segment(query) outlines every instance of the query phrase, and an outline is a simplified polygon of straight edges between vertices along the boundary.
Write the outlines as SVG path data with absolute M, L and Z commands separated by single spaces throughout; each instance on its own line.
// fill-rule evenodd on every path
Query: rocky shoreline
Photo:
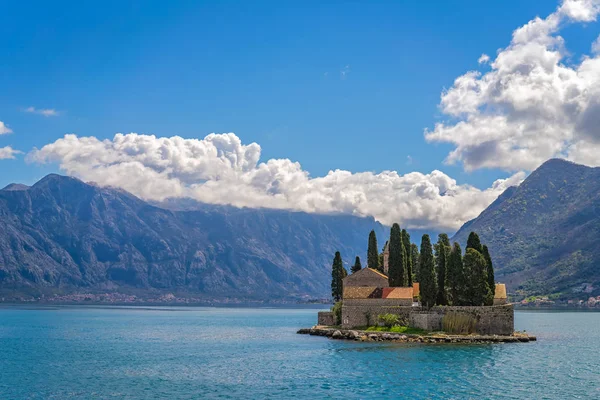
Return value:
M 304 328 L 297 331 L 297 334 L 306 334 L 314 336 L 324 336 L 332 339 L 362 341 L 364 342 L 387 341 L 402 343 L 466 343 L 477 344 L 500 343 L 523 343 L 537 341 L 537 337 L 523 333 L 515 332 L 515 334 L 510 336 L 488 335 L 453 335 L 442 333 L 434 333 L 421 335 L 413 334 L 402 334 L 398 333 L 340 329 L 328 327 L 316 326 L 312 328 Z

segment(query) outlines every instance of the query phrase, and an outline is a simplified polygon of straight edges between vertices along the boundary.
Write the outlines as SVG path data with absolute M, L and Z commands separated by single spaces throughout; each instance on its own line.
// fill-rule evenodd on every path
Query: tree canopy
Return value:
M 339 251 L 335 253 L 332 265 L 332 277 L 331 286 L 332 296 L 335 302 L 341 301 L 343 294 L 343 278 L 347 277 L 347 272 L 343 266 L 343 262 Z
M 495 295 L 495 277 L 493 265 L 491 257 L 489 253 L 489 248 L 485 245 L 483 245 L 483 255 L 486 262 L 487 270 L 486 268 L 487 275 L 487 279 L 489 287 L 491 294 L 491 304 L 487 305 L 493 305 L 493 299 Z
M 418 277 L 417 279 L 418 274 L 419 260 L 419 248 L 417 244 L 413 243 L 411 243 L 410 250 L 411 248 L 411 253 L 412 267 L 413 265 L 412 272 L 412 281 L 414 282 L 418 282 Z
M 422 236 L 420 247 L 410 241 L 410 236 L 406 229 L 401 230 L 399 224 L 394 223 L 390 230 L 390 238 L 386 245 L 389 252 L 388 271 L 389 285 L 393 287 L 411 286 L 415 279 L 420 285 L 420 298 L 422 305 L 429 308 L 435 305 L 444 305 L 467 306 L 493 305 L 495 286 L 494 268 L 488 247 L 482 244 L 476 232 L 470 232 L 464 256 L 460 245 L 456 241 L 452 246 L 447 234 L 439 234 L 437 242 L 432 246 L 430 236 L 426 234 Z M 332 296 L 337 301 L 343 297 L 343 279 L 347 274 L 340 255 L 337 251 L 332 266 Z M 375 231 L 370 231 L 366 266 L 383 272 L 383 253 L 378 252 Z M 352 273 L 358 272 L 362 267 L 359 256 L 351 268 Z
M 367 267 L 370 268 L 380 270 L 379 263 L 379 254 L 378 250 L 376 234 L 374 230 L 372 230 L 369 235 L 368 243 L 367 262 Z
M 447 280 L 449 300 L 451 304 L 456 306 L 460 305 L 464 305 L 465 289 L 465 279 L 462 256 L 462 250 L 459 243 L 455 242 L 449 256 L 446 282 Z
M 450 253 L 449 239 L 447 234 L 443 233 L 438 235 L 438 241 L 435 246 L 436 273 L 437 281 L 437 305 L 447 305 L 448 303 L 446 289 L 447 266 Z
M 402 234 L 402 240 L 406 255 L 406 274 L 407 286 L 412 287 L 413 285 L 413 264 L 414 262 L 412 258 L 412 251 L 410 239 L 410 235 L 406 229 L 402 229 L 401 236 Z
M 406 271 L 406 253 L 404 247 L 400 228 L 398 224 L 394 223 L 392 226 L 390 233 L 389 246 L 389 260 L 388 271 L 389 283 L 391 287 L 407 286 Z
M 356 256 L 354 265 L 351 268 L 351 273 L 354 273 L 360 271 L 362 268 L 361 262 L 359 256 Z
M 473 248 L 467 248 L 463 261 L 465 273 L 466 291 L 466 300 L 469 304 L 468 305 L 478 306 L 485 305 L 489 303 L 491 293 L 487 279 L 487 264 L 483 255 Z
M 483 249 L 480 240 L 479 236 L 475 232 L 471 232 L 468 237 L 467 242 L 466 250 L 465 251 L 471 248 L 476 250 L 481 254 L 483 253 Z
M 429 308 L 435 305 L 437 296 L 437 291 L 436 278 L 434 268 L 434 262 L 432 246 L 429 235 L 425 234 L 422 238 L 420 251 L 419 264 L 419 278 L 421 303 L 426 307 Z

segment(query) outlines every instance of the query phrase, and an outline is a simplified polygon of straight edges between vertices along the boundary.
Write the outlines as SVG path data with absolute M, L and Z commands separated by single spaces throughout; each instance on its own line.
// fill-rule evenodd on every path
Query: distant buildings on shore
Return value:
M 600 296 L 590 296 L 587 300 L 579 299 L 573 299 L 565 301 L 560 301 L 549 298 L 549 296 L 539 296 L 541 297 L 527 298 L 522 300 L 519 304 L 526 307 L 562 307 L 566 306 L 571 307 L 600 308 Z

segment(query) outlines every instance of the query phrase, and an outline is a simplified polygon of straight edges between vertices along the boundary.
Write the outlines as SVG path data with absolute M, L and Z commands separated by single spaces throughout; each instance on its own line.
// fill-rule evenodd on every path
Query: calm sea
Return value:
M 504 399 L 600 399 L 600 313 L 566 312 L 516 312 L 516 328 L 537 334 L 539 342 L 520 344 L 473 345 L 419 345 L 345 342 L 294 334 L 298 328 L 314 325 L 317 309 L 184 308 L 122 308 L 62 307 L 44 309 L 0 308 L 0 399 L 114 399 L 307 398 Z

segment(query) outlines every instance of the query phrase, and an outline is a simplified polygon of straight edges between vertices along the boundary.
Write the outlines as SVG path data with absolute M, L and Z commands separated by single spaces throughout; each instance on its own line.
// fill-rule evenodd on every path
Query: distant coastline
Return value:
M 172 295 L 165 295 L 157 297 L 140 297 L 115 293 L 105 294 L 78 294 L 50 297 L 19 297 L 4 298 L 0 296 L 0 306 L 54 306 L 123 306 L 140 307 L 148 306 L 153 307 L 157 306 L 174 307 L 289 307 L 326 308 L 331 307 L 331 302 L 325 299 L 253 299 L 231 298 L 207 298 L 179 297 Z

